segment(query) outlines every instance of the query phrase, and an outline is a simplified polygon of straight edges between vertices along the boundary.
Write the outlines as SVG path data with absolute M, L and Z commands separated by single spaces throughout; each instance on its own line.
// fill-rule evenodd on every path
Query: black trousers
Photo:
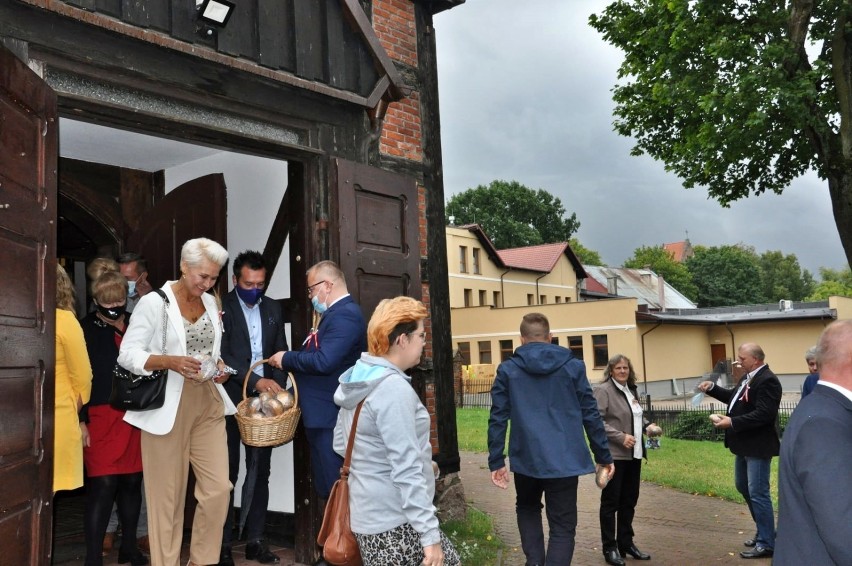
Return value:
M 642 459 L 635 459 L 629 460 L 615 460 L 615 474 L 606 487 L 602 491 L 599 515 L 603 552 L 628 548 L 633 544 L 634 531 L 632 525 L 639 494 L 640 486 L 641 467 Z
M 578 476 L 558 478 L 535 478 L 514 472 L 514 481 L 516 492 L 516 505 L 517 521 L 527 566 L 567 566 L 571 564 L 574 551 L 577 520 L 577 496 Z M 545 550 L 541 511 L 542 507 L 542 495 L 544 495 L 546 516 L 549 528 L 549 539 Z
M 253 466 L 257 466 L 257 474 L 255 487 L 251 497 L 251 505 L 247 508 L 245 504 L 247 497 L 246 485 L 243 486 L 241 513 L 246 516 L 243 538 L 250 542 L 264 538 L 265 523 L 269 497 L 269 480 L 271 468 L 271 459 L 272 447 L 259 447 L 245 446 L 246 462 L 246 471 L 250 470 Z M 229 479 L 234 487 L 237 483 L 239 471 L 239 463 L 241 439 L 237 422 L 233 415 L 225 417 L 228 448 L 229 466 Z M 222 545 L 229 548 L 232 543 L 234 523 L 234 492 L 232 488 L 229 509 L 224 527 Z

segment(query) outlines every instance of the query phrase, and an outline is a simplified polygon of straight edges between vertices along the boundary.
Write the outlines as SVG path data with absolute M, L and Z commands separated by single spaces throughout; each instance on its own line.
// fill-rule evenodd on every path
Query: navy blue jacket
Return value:
M 488 430 L 489 468 L 492 472 L 505 466 L 504 450 L 507 427 L 510 420 L 509 455 L 512 472 L 536 478 L 557 478 L 577 476 L 594 472 L 594 467 L 584 435 L 584 429 L 597 463 L 608 464 L 613 462 L 600 413 L 587 378 L 584 363 L 574 358 L 570 350 L 550 343 L 533 342 L 520 346 L 512 357 L 499 365 L 492 389 L 492 404 Z
M 335 428 L 339 407 L 333 402 L 333 396 L 339 384 L 338 379 L 343 372 L 353 366 L 367 348 L 366 341 L 366 326 L 360 307 L 348 295 L 332 305 L 322 316 L 317 330 L 316 341 L 308 340 L 301 351 L 287 352 L 283 359 L 283 368 L 294 372 L 296 378 L 304 426 L 308 428 L 326 428 L 331 429 Z
M 779 469 L 779 517 L 773 565 L 779 566 L 820 565 L 850 565 L 849 543 L 852 538 L 852 517 L 850 511 L 850 494 L 852 490 L 852 474 L 849 469 L 852 458 L 852 401 L 839 391 L 824 385 L 817 385 L 812 394 L 800 402 L 790 418 L 782 441 Z

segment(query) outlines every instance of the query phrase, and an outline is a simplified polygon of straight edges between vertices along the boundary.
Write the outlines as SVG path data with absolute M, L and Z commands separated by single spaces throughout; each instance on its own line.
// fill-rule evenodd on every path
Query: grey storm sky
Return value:
M 445 191 L 448 199 L 454 194 L 496 179 L 517 181 L 533 189 L 544 189 L 560 198 L 568 213 L 575 212 L 582 225 L 576 235 L 583 245 L 599 252 L 607 265 L 620 266 L 638 246 L 680 241 L 688 236 L 693 245 L 715 246 L 742 243 L 753 246 L 759 254 L 770 249 L 796 254 L 801 265 L 818 277 L 818 267 L 845 268 L 846 262 L 832 214 L 827 185 L 813 173 L 798 179 L 780 195 L 766 194 L 736 201 L 728 210 L 709 198 L 704 188 L 683 189 L 680 179 L 648 156 L 632 157 L 629 152 L 635 141 L 614 133 L 611 91 L 623 55 L 588 25 L 588 15 L 602 12 L 609 0 L 468 0 L 464 4 L 435 16 Z

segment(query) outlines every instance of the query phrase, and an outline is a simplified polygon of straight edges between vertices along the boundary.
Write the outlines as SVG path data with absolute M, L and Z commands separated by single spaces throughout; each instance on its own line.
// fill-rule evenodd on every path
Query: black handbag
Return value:
M 141 375 L 133 374 L 116 362 L 113 370 L 112 387 L 109 403 L 114 409 L 125 411 L 129 410 L 138 411 L 151 410 L 161 408 L 164 404 L 168 370 L 156 370 L 150 375 Z M 159 289 L 154 290 L 163 299 L 162 354 L 166 355 L 166 337 L 168 320 L 167 309 L 170 303 L 164 292 Z

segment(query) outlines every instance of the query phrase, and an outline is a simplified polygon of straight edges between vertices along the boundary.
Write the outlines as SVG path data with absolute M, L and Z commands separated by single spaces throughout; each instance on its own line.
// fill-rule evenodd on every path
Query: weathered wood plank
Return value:
M 118 18 L 121 18 L 121 8 L 122 0 L 95 0 L 96 11 L 102 13 Z
M 257 30 L 258 7 L 257 0 L 241 0 L 236 3 L 236 7 L 225 28 L 218 31 L 218 51 L 235 56 L 257 60 L 259 52 Z
M 272 68 L 290 71 L 295 71 L 295 25 L 293 0 L 258 0 L 258 35 L 259 51 L 258 60 L 261 65 Z
M 152 28 L 164 31 L 169 31 L 170 23 L 169 17 L 171 6 L 170 0 L 122 0 L 121 5 L 121 18 L 127 22 L 145 28 Z
M 324 81 L 325 77 L 324 71 L 325 51 L 323 36 L 325 17 L 324 3 L 319 2 L 298 2 L 294 3 L 295 29 L 296 61 L 296 74 L 301 77 L 310 80 Z

